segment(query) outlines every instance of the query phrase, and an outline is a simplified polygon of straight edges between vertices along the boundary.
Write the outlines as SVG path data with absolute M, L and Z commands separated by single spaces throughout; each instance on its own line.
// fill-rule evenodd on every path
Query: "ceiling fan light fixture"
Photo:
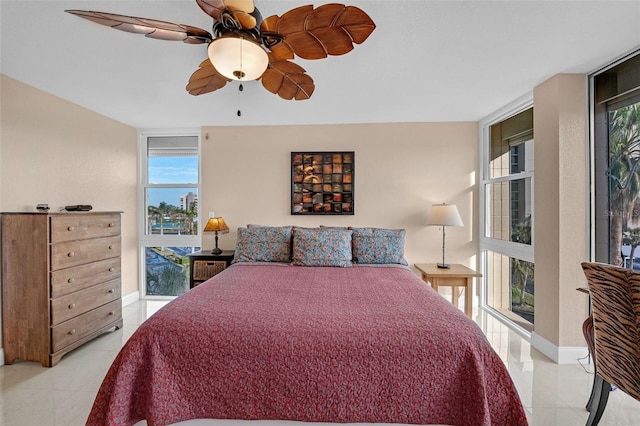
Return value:
M 230 79 L 243 81 L 254 80 L 258 79 L 266 71 L 269 61 L 267 52 L 256 42 L 239 34 L 230 34 L 215 39 L 208 45 L 208 55 L 211 62 L 217 71 L 224 76 Z
M 280 16 L 272 15 L 264 19 L 255 4 L 255 0 L 195 0 L 203 12 L 213 19 L 212 33 L 199 27 L 152 19 L 86 10 L 65 10 L 67 12 L 90 21 L 122 31 L 145 35 L 150 38 L 180 41 L 186 44 L 208 44 L 208 58 L 203 60 L 196 71 L 192 74 L 186 87 L 187 92 L 194 96 L 215 91 L 223 87 L 230 81 L 245 81 L 261 79 L 262 87 L 286 100 L 300 100 L 309 99 L 315 90 L 314 82 L 304 69 L 292 60 L 297 56 L 303 59 L 318 59 L 346 54 L 354 48 L 354 44 L 362 44 L 377 27 L 372 19 L 358 7 L 332 3 L 319 6 L 307 5 L 294 8 Z

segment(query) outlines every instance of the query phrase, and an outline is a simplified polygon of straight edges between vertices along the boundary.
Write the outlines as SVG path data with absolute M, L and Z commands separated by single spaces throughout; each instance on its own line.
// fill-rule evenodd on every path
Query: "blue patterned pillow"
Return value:
M 330 266 L 345 267 L 352 266 L 351 230 L 325 229 L 306 229 L 296 227 L 293 236 L 293 264 L 299 266 Z
M 404 255 L 405 229 L 396 230 L 379 228 L 352 228 L 353 234 L 353 262 L 360 264 L 395 264 L 408 265 L 403 256 Z
M 291 241 L 292 227 L 288 226 L 284 227 L 277 227 L 260 226 L 246 228 L 242 227 L 238 228 L 237 241 L 233 263 L 242 262 L 278 262 L 289 263 L 291 260 Z

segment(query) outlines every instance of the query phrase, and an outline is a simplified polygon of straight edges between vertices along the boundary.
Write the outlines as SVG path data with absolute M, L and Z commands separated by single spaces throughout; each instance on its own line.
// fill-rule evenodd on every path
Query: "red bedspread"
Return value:
M 426 285 L 409 269 L 360 267 L 336 268 L 236 264 L 164 307 L 139 327 L 122 349 L 106 375 L 86 424 L 130 425 L 145 418 L 149 425 L 163 425 L 194 418 L 274 419 L 328 422 L 373 422 L 466 425 L 526 425 L 525 414 L 509 374 L 477 325 Z

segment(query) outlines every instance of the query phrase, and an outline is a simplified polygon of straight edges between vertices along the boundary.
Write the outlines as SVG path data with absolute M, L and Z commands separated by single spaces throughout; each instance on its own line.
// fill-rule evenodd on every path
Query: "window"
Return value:
M 609 66 L 592 76 L 591 84 L 593 104 L 592 111 L 594 122 L 594 169 L 593 176 L 595 191 L 594 205 L 595 227 L 595 260 L 634 269 L 640 269 L 640 227 L 640 52 L 636 52 L 625 59 Z
M 482 123 L 481 172 L 481 206 L 483 227 L 480 242 L 484 274 L 484 281 L 482 303 L 526 331 L 532 331 L 535 317 L 534 299 L 533 224 L 534 147 L 533 130 L 533 109 L 528 101 L 526 106 L 521 106 L 517 112 Z
M 199 138 L 198 134 L 162 135 L 153 135 L 141 134 L 140 139 L 141 177 L 140 192 L 142 202 L 140 248 L 143 267 L 141 273 L 142 293 L 143 297 L 164 297 L 180 295 L 189 289 L 189 267 L 188 254 L 199 250 L 200 243 L 198 226 L 199 152 Z

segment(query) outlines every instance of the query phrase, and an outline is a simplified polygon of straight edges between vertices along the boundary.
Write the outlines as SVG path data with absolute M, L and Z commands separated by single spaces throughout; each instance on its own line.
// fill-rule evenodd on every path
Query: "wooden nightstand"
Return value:
M 467 316 L 472 317 L 472 305 L 473 283 L 474 277 L 481 277 L 481 274 L 465 266 L 458 264 L 451 264 L 449 269 L 439 268 L 435 264 L 415 264 L 414 266 L 421 272 L 423 281 L 431 285 L 432 288 L 437 291 L 439 286 L 447 286 L 452 287 L 452 303 L 457 306 L 458 287 L 464 287 L 465 298 L 464 309 Z
M 218 255 L 212 254 L 210 250 L 206 250 L 190 254 L 189 256 L 190 262 L 190 288 L 194 288 L 196 286 L 221 272 L 230 265 L 234 257 L 234 250 L 226 250 Z

